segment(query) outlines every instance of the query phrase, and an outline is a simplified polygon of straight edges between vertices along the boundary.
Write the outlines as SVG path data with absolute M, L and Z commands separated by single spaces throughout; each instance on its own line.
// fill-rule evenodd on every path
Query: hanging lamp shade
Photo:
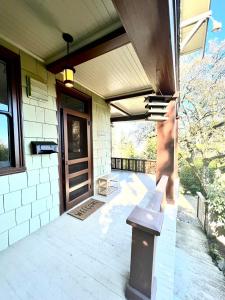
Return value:
M 63 82 L 66 87 L 72 88 L 74 85 L 74 79 L 75 69 L 73 67 L 65 66 L 64 70 L 63 71 Z M 67 45 L 67 55 L 69 55 L 69 43 L 70 45 L 73 41 L 73 37 L 70 34 L 66 33 L 63 33 L 63 38 Z
M 63 71 L 63 82 L 66 87 L 70 87 L 70 88 L 74 86 L 74 79 L 75 69 L 73 68 L 65 67 L 65 69 Z

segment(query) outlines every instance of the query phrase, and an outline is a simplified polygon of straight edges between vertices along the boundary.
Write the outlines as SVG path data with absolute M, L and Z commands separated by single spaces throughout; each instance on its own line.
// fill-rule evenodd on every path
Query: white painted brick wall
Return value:
M 36 200 L 36 184 L 35 186 L 29 187 L 25 189 L 22 190 L 22 204 L 25 205 L 30 203 L 34 201 L 35 198 Z
M 32 203 L 32 217 L 34 217 L 41 214 L 42 213 L 47 210 L 46 198 L 38 200 L 37 200 L 33 202 Z
M 30 204 L 23 206 L 16 209 L 16 220 L 17 224 L 23 223 L 24 222 L 30 219 L 31 217 L 31 204 Z
M 13 192 L 12 192 L 4 195 L 4 208 L 5 212 L 15 209 L 21 206 L 21 190 Z
M 11 245 L 21 239 L 29 235 L 29 221 L 28 221 L 21 224 L 20 224 L 13 228 L 9 230 L 9 245 Z
M 44 155 L 32 155 L 30 145 L 31 141 L 52 140 L 57 142 L 57 126 L 55 80 L 55 76 L 47 72 L 43 66 L 38 62 L 21 51 L 22 77 L 22 104 L 24 145 L 25 159 L 27 171 L 21 173 L 5 176 L 0 176 L 0 251 L 4 249 L 33 232 L 37 230 L 59 216 L 59 193 L 58 180 L 58 154 Z M 30 98 L 26 96 L 26 75 L 31 76 L 36 79 L 46 83 L 48 88 L 48 101 L 44 101 Z
M 50 183 L 48 182 L 44 183 L 42 183 L 38 185 L 37 186 L 37 199 L 40 199 L 45 197 L 49 195 L 50 195 Z
M 3 212 L 4 213 L 3 199 L 3 195 L 0 195 L 0 216 Z
M 32 186 L 39 184 L 40 180 L 39 179 L 39 170 L 32 170 L 27 172 L 28 180 L 28 185 L 29 187 Z
M 43 226 L 49 223 L 50 218 L 50 214 L 49 211 L 46 211 L 41 214 L 40 215 L 41 226 Z
M 40 170 L 40 183 L 42 183 L 49 182 L 49 169 L 47 168 L 43 168 L 41 169 Z
M 96 193 L 97 179 L 101 176 L 108 175 L 111 171 L 111 136 L 110 113 L 109 106 L 99 97 L 95 96 L 93 99 L 93 155 L 94 159 L 93 163 L 94 175 L 94 187 Z M 104 126 L 101 125 L 104 124 Z
M 10 211 L 5 213 L 1 215 L 0 216 L 0 233 L 4 233 L 3 232 L 8 230 L 16 225 L 15 216 L 15 211 Z
M 27 175 L 24 171 L 23 173 L 14 174 L 9 176 L 9 179 L 10 191 L 14 191 L 19 190 L 23 188 L 27 187 Z
M 30 233 L 32 233 L 39 229 L 40 227 L 40 217 L 38 216 L 35 217 L 30 219 Z
M 9 192 L 9 181 L 8 176 L 0 176 L 0 194 L 4 194 Z
M 5 233 L 0 234 L 0 251 L 1 251 L 7 248 L 8 246 L 8 232 L 3 232 Z

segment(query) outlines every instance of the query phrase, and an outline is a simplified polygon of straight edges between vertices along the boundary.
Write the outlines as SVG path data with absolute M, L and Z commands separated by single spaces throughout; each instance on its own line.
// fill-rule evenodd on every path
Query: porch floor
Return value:
M 115 172 L 119 177 L 121 189 L 107 197 L 96 196 L 93 198 L 103 200 L 107 203 L 85 220 L 81 221 L 68 215 L 64 214 L 53 222 L 21 241 L 0 253 L 0 298 L 5 300 L 12 299 L 62 300 L 66 299 L 89 300 L 96 299 L 100 300 L 125 299 L 124 294 L 125 287 L 128 279 L 130 262 L 131 228 L 126 223 L 126 219 L 136 203 L 147 201 L 149 193 L 153 192 L 155 185 L 154 176 L 139 173 L 125 172 Z

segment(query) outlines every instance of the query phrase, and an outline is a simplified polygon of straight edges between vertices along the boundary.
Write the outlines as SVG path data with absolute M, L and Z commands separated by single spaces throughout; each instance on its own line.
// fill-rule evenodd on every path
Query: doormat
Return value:
M 81 220 L 84 220 L 98 209 L 103 205 L 106 203 L 98 200 L 92 199 L 90 199 L 81 205 L 73 209 L 66 214 L 68 214 L 72 216 Z

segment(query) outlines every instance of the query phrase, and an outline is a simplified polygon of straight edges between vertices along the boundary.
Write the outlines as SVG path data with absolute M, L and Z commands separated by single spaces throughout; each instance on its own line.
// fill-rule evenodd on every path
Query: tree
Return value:
M 210 43 L 209 52 L 204 59 L 196 57 L 186 58 L 181 61 L 181 87 L 180 121 L 180 153 L 181 171 L 184 166 L 190 169 L 197 184 L 200 190 L 207 199 L 211 193 L 213 183 L 216 190 L 216 179 L 215 172 L 219 170 L 224 173 L 225 167 L 225 159 L 224 136 L 225 122 L 224 118 L 225 108 L 225 103 L 224 99 L 225 91 L 225 41 L 219 43 L 214 41 Z

